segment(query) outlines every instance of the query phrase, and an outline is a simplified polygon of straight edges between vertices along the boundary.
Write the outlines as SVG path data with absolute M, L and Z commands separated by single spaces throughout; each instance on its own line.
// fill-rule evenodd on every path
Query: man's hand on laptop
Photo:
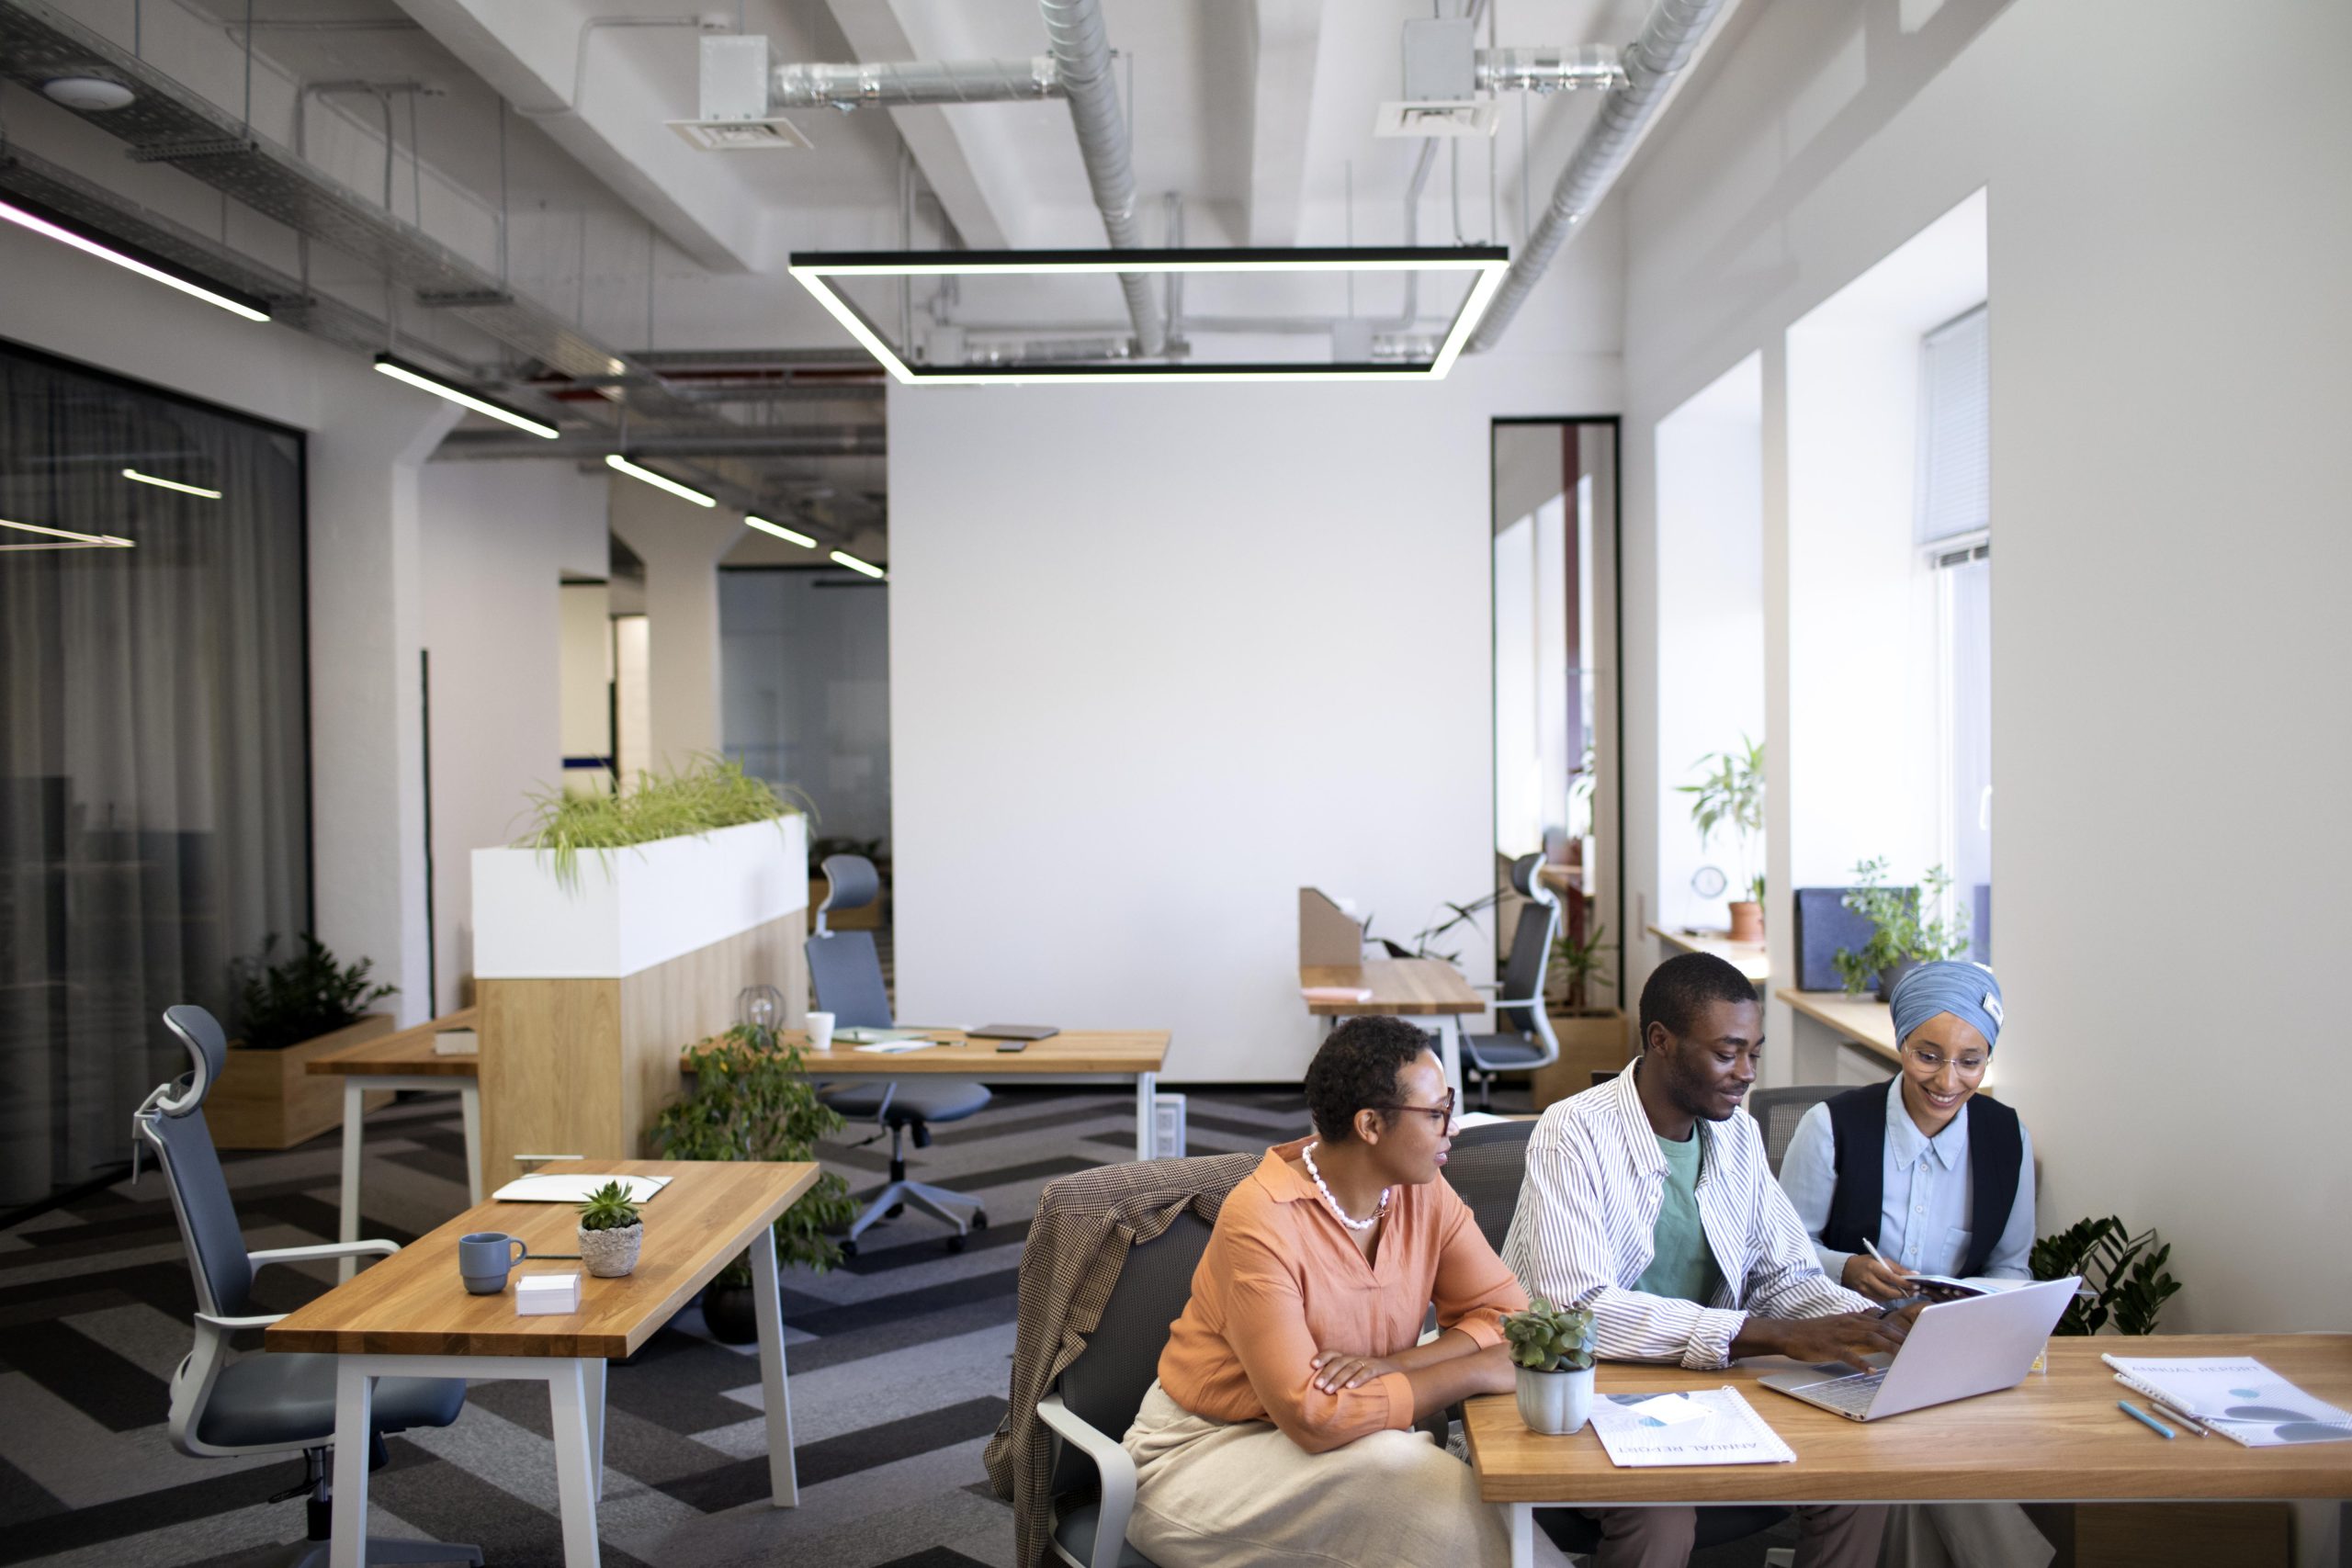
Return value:
M 1891 1354 L 1899 1348 L 1917 1311 L 1915 1306 L 1884 1317 L 1871 1312 L 1793 1319 L 1769 1319 L 1749 1315 L 1729 1348 L 1733 1359 L 1758 1355 L 1780 1355 L 1813 1363 L 1839 1362 L 1865 1371 L 1875 1370 L 1865 1358 L 1875 1353 Z

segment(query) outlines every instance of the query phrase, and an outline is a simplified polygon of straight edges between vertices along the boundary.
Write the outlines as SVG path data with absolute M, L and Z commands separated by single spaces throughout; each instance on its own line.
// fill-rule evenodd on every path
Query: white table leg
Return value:
M 1451 1014 L 1440 1014 L 1432 1020 L 1439 1037 L 1440 1052 L 1445 1077 L 1449 1088 L 1455 1093 L 1457 1106 L 1463 1104 L 1463 1078 L 1461 1067 L 1461 1031 L 1459 1016 Z
M 358 1240 L 362 1146 L 366 1087 L 357 1077 L 345 1078 L 341 1159 L 339 1240 L 347 1243 Z M 338 1280 L 345 1282 L 355 1276 L 357 1259 L 346 1256 L 338 1261 Z
M 1510 1551 L 1512 1568 L 1534 1568 L 1534 1505 L 1522 1503 L 1510 1504 Z
M 752 1268 L 773 1502 L 778 1507 L 797 1506 L 797 1489 L 788 1398 L 786 1353 L 780 1313 L 781 1293 L 773 1227 L 768 1226 L 748 1249 Z
M 585 1388 L 588 1361 L 557 1361 L 548 1369 L 552 1433 L 558 1473 L 560 1504 L 567 1568 L 599 1568 L 594 1450 Z
M 478 1079 L 460 1082 L 459 1091 L 469 1202 L 477 1206 L 484 1201 L 481 1153 L 481 1141 L 480 1092 Z
M 1136 1158 L 1139 1163 L 1156 1157 L 1157 1114 L 1156 1110 L 1156 1073 L 1141 1072 L 1136 1075 Z
M 359 1364 L 346 1358 L 337 1367 L 333 1488 L 331 1513 L 333 1538 L 330 1553 L 331 1568 L 365 1568 L 373 1379 Z
M 582 1386 L 586 1410 L 591 1467 L 595 1497 L 601 1501 L 605 1484 L 604 1461 L 606 1411 L 607 1362 L 598 1358 L 581 1361 Z

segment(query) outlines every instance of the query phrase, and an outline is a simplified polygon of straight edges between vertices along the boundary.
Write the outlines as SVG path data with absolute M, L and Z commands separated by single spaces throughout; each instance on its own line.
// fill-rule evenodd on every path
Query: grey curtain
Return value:
M 131 549 L 43 549 L 0 552 L 0 1206 L 19 1206 L 104 1174 L 128 1157 L 129 1115 L 148 1090 L 184 1065 L 159 1021 L 164 1008 L 188 999 L 232 1018 L 230 960 L 309 927 L 310 891 L 302 446 L 299 435 L 0 345 L 0 518 L 133 540 Z M 125 468 L 221 492 L 212 500 L 131 481 Z M 40 536 L 0 528 L 0 544 L 39 544 Z

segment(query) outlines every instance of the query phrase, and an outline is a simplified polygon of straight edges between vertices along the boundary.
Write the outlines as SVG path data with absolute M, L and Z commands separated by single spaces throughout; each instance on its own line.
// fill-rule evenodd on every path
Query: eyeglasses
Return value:
M 1919 1048 L 1906 1048 L 1905 1054 L 1930 1076 L 1939 1073 L 1948 1063 L 1964 1077 L 1982 1073 L 1988 1065 L 1989 1055 L 1973 1055 L 1948 1057 L 1939 1051 Z
M 1397 1104 L 1385 1105 L 1376 1108 L 1391 1114 L 1411 1112 L 1430 1117 L 1441 1131 L 1453 1123 L 1456 1111 L 1456 1096 L 1450 1091 L 1443 1103 L 1435 1107 Z

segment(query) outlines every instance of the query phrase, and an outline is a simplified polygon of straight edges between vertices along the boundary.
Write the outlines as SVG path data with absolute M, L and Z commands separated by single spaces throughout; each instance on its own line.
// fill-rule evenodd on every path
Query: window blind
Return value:
M 1989 529 L 1989 400 L 1987 312 L 1983 305 L 1925 335 L 1922 344 L 1922 395 L 1915 539 L 1922 545 Z

